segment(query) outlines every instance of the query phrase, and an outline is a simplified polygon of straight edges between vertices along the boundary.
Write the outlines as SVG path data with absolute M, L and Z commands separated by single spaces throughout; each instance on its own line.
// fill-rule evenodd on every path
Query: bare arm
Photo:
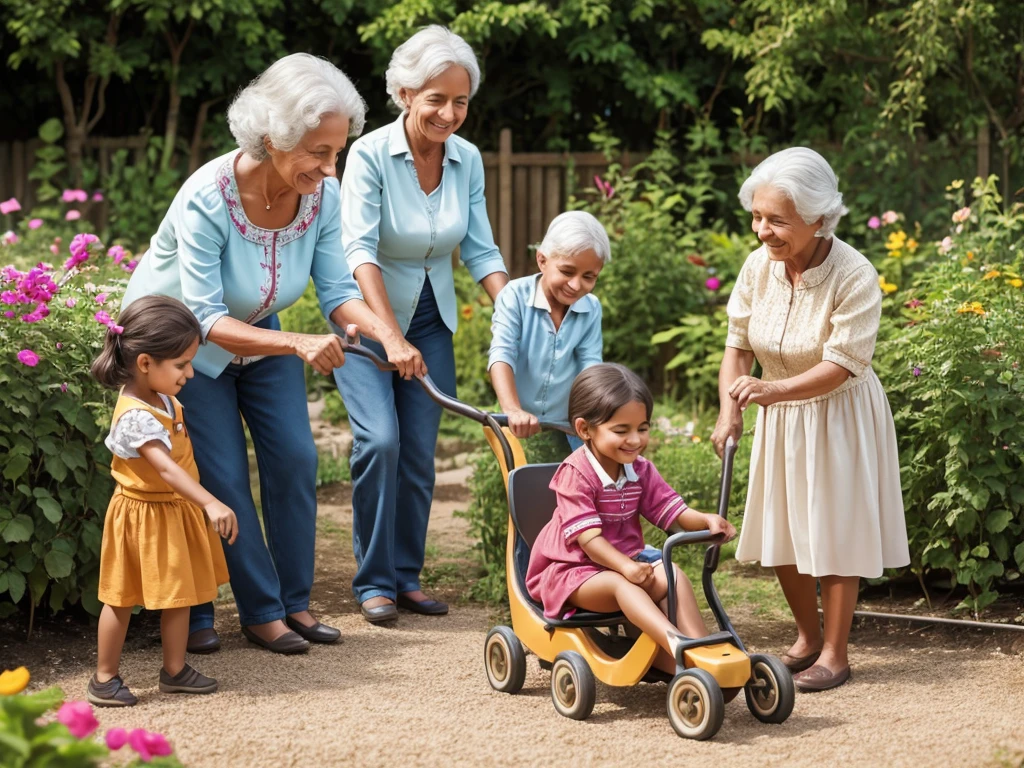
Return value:
M 490 273 L 481 280 L 479 284 L 483 287 L 493 302 L 496 300 L 498 294 L 505 285 L 510 281 L 507 273 L 498 271 Z
M 601 529 L 594 528 L 582 532 L 577 540 L 588 557 L 595 563 L 620 573 L 631 582 L 645 588 L 653 578 L 653 568 L 650 564 L 637 562 L 629 558 L 603 537 Z
M 238 533 L 237 521 L 234 512 L 220 502 L 198 482 L 194 479 L 181 467 L 175 463 L 165 445 L 159 441 L 153 439 L 138 448 L 139 454 L 157 470 L 160 476 L 174 491 L 206 512 L 220 535 L 228 540 L 229 545 L 234 543 Z
M 496 362 L 491 366 L 489 374 L 502 411 L 509 417 L 509 428 L 516 437 L 526 438 L 540 431 L 540 427 L 536 417 L 522 409 L 515 383 L 515 376 L 513 370 L 506 362 Z
M 237 355 L 246 356 L 295 354 L 326 376 L 344 363 L 344 353 L 339 339 L 332 334 L 306 334 L 258 328 L 224 315 L 214 323 L 207 335 L 207 340 Z
M 733 347 L 726 347 L 719 374 L 720 413 L 711 439 L 719 456 L 723 453 L 725 443 L 728 437 L 732 437 L 738 443 L 743 431 L 743 423 L 742 410 L 729 393 L 734 383 L 741 377 L 749 375 L 754 359 L 754 353 L 749 350 L 744 350 Z
M 851 374 L 847 369 L 830 361 L 822 361 L 807 371 L 796 376 L 776 381 L 766 382 L 747 376 L 738 378 L 729 390 L 730 398 L 743 411 L 752 401 L 764 406 L 784 401 L 805 399 L 821 396 L 834 390 L 849 378 Z

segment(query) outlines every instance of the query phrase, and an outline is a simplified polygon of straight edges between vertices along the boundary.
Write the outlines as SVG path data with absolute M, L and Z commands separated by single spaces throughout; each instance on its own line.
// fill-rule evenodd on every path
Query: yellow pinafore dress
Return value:
M 118 484 L 105 516 L 102 542 L 98 600 L 113 607 L 130 607 L 140 605 L 152 610 L 193 606 L 216 599 L 218 585 L 229 582 L 228 573 L 220 538 L 202 510 L 176 493 L 159 475 L 158 471 L 144 458 L 125 459 L 114 454 L 110 472 Z M 173 416 L 138 400 L 121 394 L 115 406 L 111 431 L 126 411 L 141 409 L 153 415 L 169 434 L 172 459 L 198 482 L 199 475 L 179 402 L 172 396 Z

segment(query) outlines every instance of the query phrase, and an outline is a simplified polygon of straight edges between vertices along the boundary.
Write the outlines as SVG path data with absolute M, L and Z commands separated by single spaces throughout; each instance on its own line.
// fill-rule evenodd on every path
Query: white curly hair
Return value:
M 431 25 L 422 29 L 397 48 L 393 54 L 386 72 L 386 89 L 396 106 L 403 112 L 408 109 L 408 104 L 399 96 L 402 89 L 418 91 L 430 80 L 440 75 L 452 66 L 461 66 L 467 73 L 470 80 L 470 97 L 474 96 L 478 89 L 480 81 L 480 69 L 475 53 L 463 38 L 440 25 Z

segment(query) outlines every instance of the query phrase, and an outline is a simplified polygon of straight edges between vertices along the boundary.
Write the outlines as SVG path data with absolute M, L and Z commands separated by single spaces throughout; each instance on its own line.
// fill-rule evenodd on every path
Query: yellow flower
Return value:
M 12 671 L 6 670 L 0 673 L 0 695 L 13 695 L 21 692 L 28 686 L 30 679 L 29 671 L 24 667 L 20 667 Z
M 967 254 L 967 258 L 969 261 L 974 259 L 974 255 L 973 251 L 968 251 Z
M 472 305 L 467 304 L 462 307 L 461 313 L 463 318 L 468 321 L 473 317 L 474 311 Z
M 701 438 L 697 435 L 693 435 L 691 439 L 694 444 L 699 443 L 701 442 Z
M 915 239 L 911 238 L 906 243 L 906 249 L 911 253 L 915 252 L 918 247 L 918 243 Z
M 949 186 L 950 189 L 955 190 L 962 188 L 964 184 L 964 180 L 953 180 Z
M 884 276 L 880 275 L 879 278 L 879 284 L 882 291 L 887 295 L 888 295 L 898 290 L 898 286 L 894 284 L 887 282 Z
M 887 250 L 895 252 L 901 251 L 904 247 L 908 238 L 907 233 L 900 229 L 899 231 L 890 233 L 885 246 Z
M 982 316 L 986 314 L 983 305 L 979 302 L 975 301 L 973 302 L 964 302 L 957 310 L 957 314 L 973 313 Z
M 981 278 L 984 280 L 989 280 L 994 279 L 1000 277 L 1001 273 L 996 270 L 990 270 Z
M 1019 278 L 1014 278 L 1007 281 L 1009 285 L 1015 288 L 1020 288 L 1024 285 L 1024 281 Z

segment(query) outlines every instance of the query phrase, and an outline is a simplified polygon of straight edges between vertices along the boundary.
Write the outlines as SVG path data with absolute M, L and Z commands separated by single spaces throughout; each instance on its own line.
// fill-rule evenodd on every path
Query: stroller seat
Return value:
M 601 613 L 579 610 L 568 619 L 554 619 L 543 616 L 543 606 L 530 596 L 525 583 L 531 548 L 544 525 L 551 519 L 556 506 L 556 496 L 548 486 L 560 463 L 523 465 L 513 470 L 508 476 L 508 488 L 510 515 L 515 528 L 514 576 L 522 594 L 530 606 L 545 622 L 547 627 L 615 627 L 628 621 L 621 612 Z

